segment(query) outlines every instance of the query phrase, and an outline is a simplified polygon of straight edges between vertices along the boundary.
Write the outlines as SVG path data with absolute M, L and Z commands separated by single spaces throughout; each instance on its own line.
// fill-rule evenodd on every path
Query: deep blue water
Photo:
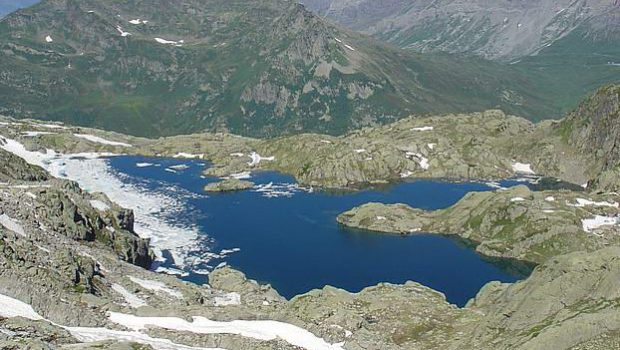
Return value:
M 337 214 L 367 202 L 404 203 L 422 209 L 439 209 L 452 205 L 470 191 L 484 191 L 492 189 L 482 183 L 454 183 L 435 181 L 413 181 L 383 188 L 350 193 L 318 192 L 297 192 L 291 197 L 266 198 L 264 193 L 252 191 L 207 195 L 201 189 L 208 183 L 218 180 L 200 177 L 205 164 L 200 161 L 123 156 L 109 159 L 111 167 L 122 176 L 123 181 L 154 190 L 167 191 L 172 195 L 179 191 L 169 191 L 171 184 L 195 195 L 184 197 L 188 208 L 186 217 L 176 219 L 195 224 L 211 238 L 205 248 L 217 252 L 223 249 L 239 248 L 240 251 L 209 263 L 211 267 L 223 261 L 244 272 L 250 278 L 270 284 L 288 298 L 328 284 L 354 292 L 381 282 L 401 283 L 412 280 L 443 292 L 451 303 L 463 305 L 486 283 L 493 280 L 512 282 L 524 276 L 514 271 L 512 266 L 486 260 L 464 244 L 451 238 L 434 235 L 417 235 L 405 237 L 362 232 L 341 227 L 336 221 Z M 294 183 L 293 177 L 271 172 L 253 173 L 252 181 L 258 184 Z M 205 284 L 207 276 L 190 273 L 185 279 Z M 185 163 L 190 168 L 174 173 L 164 170 L 168 167 Z M 140 168 L 135 165 L 140 162 L 158 163 L 162 166 Z

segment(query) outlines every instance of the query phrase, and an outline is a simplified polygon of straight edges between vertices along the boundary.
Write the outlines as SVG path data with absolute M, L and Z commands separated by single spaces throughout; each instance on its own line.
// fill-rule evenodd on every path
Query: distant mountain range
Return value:
M 284 0 L 45 0 L 37 5 L 8 15 L 0 21 L 0 114 L 51 119 L 143 136 L 171 135 L 206 130 L 227 131 L 250 136 L 267 137 L 303 132 L 344 133 L 355 128 L 389 122 L 416 113 L 466 112 L 495 108 L 534 119 L 557 117 L 576 105 L 583 94 L 604 82 L 617 80 L 618 66 L 594 64 L 586 76 L 579 71 L 557 74 L 555 68 L 562 65 L 563 56 L 551 55 L 557 62 L 544 69 L 528 66 L 528 62 L 512 65 L 461 55 L 409 52 L 338 26 L 322 19 L 295 2 Z
M 581 32 L 585 41 L 602 41 L 617 38 L 620 33 L 620 6 L 616 0 L 528 0 L 522 1 L 499 0 L 490 2 L 486 0 L 326 0 L 302 0 L 308 8 L 323 16 L 354 30 L 374 36 L 403 48 L 421 52 L 434 51 L 475 54 L 490 59 L 512 60 L 536 54 L 575 32 Z

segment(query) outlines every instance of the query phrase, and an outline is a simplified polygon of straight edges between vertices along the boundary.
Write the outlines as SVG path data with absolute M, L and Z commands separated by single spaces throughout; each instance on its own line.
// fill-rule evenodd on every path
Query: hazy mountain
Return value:
M 340 133 L 357 127 L 390 121 L 413 113 L 467 111 L 499 107 L 509 112 L 537 118 L 558 115 L 561 108 L 547 98 L 539 83 L 517 71 L 481 60 L 448 56 L 407 53 L 325 22 L 297 3 L 283 0 L 150 0 L 48 0 L 12 14 L 0 21 L 0 113 L 21 117 L 27 116 L 60 120 L 141 135 L 161 135 L 190 132 L 204 129 L 228 130 L 247 135 L 268 136 L 305 131 Z
M 437 51 L 470 53 L 493 59 L 509 60 L 534 54 L 578 30 L 584 33 L 589 41 L 605 40 L 620 34 L 620 3 L 615 0 L 525 0 L 518 1 L 504 0 L 491 1 L 483 0 L 329 0 L 302 0 L 304 4 L 310 9 L 350 28 L 377 37 L 401 47 L 418 51 Z

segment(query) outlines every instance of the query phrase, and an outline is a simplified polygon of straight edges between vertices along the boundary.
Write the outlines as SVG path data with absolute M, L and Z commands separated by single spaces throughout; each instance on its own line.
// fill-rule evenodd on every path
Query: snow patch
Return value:
M 576 204 L 567 203 L 569 206 L 578 207 L 592 206 L 597 207 L 606 207 L 619 208 L 620 204 L 616 202 L 595 202 L 589 199 L 577 198 L 576 200 Z
M 131 35 L 131 33 L 127 32 L 124 31 L 121 26 L 117 26 L 116 28 L 119 33 L 120 33 L 122 37 L 126 37 Z
M 84 134 L 73 134 L 75 137 L 87 140 L 88 141 L 101 144 L 115 146 L 128 147 L 132 147 L 132 145 L 126 143 L 107 140 L 103 138 L 94 135 Z
M 180 152 L 173 156 L 173 158 L 198 159 L 203 159 L 204 155 L 205 154 L 194 154 L 182 152 Z
M 130 292 L 122 286 L 118 284 L 113 284 L 111 287 L 112 289 L 123 297 L 128 305 L 133 308 L 138 308 L 147 305 L 146 301 L 141 298 Z
M 48 135 L 55 134 L 51 132 L 35 131 L 26 131 L 21 133 L 24 135 L 22 136 L 27 137 L 36 137 L 44 135 Z
M 139 285 L 143 288 L 153 291 L 158 292 L 162 292 L 179 299 L 183 299 L 183 294 L 178 291 L 168 287 L 165 283 L 158 281 L 148 280 L 137 278 L 138 277 L 129 276 L 129 279 L 133 282 Z
M 409 171 L 404 171 L 406 172 L 402 172 L 400 175 L 401 178 L 407 178 L 413 175 L 413 172 Z
M 35 312 L 33 308 L 29 305 L 16 299 L 0 294 L 0 317 L 8 318 L 17 317 L 21 317 L 26 318 L 32 320 L 42 320 L 43 318 L 39 314 Z
M 263 157 L 258 154 L 259 153 L 253 152 L 252 152 L 249 157 L 251 158 L 251 161 L 249 162 L 248 163 L 249 166 L 254 166 L 259 165 L 261 161 L 274 161 L 275 159 L 275 157 L 274 156 L 268 157 Z
M 517 162 L 512 164 L 512 168 L 515 173 L 526 174 L 535 174 L 535 173 L 532 169 L 531 164 L 521 163 Z
M 406 156 L 407 158 L 415 160 L 423 170 L 428 170 L 430 167 L 429 160 L 421 154 L 419 153 L 410 152 L 406 152 Z
M 418 131 L 422 132 L 429 131 L 433 131 L 434 129 L 434 127 L 432 126 L 425 126 L 423 127 L 415 127 L 410 130 L 413 131 Z
M 102 201 L 98 200 L 91 200 L 90 202 L 91 206 L 99 211 L 106 211 L 110 209 L 110 208 L 107 204 Z
M 45 37 L 45 41 L 48 43 L 52 43 L 53 42 L 53 38 L 49 35 Z
M 7 229 L 23 237 L 26 237 L 26 235 L 22 225 L 17 221 L 11 218 L 5 214 L 1 214 L 3 215 L 0 215 L 0 225 L 4 226 Z
M 128 21 L 128 22 L 135 25 L 144 24 L 146 24 L 150 21 L 146 20 L 142 20 L 138 18 L 139 19 L 135 19 Z
M 217 306 L 223 306 L 240 305 L 241 303 L 241 298 L 240 294 L 235 292 L 231 292 L 220 296 L 216 296 L 214 299 L 214 305 Z
M 228 177 L 231 178 L 240 180 L 245 179 L 250 179 L 251 177 L 251 172 L 247 171 L 245 172 L 243 172 L 232 174 Z
M 212 321 L 204 317 L 194 316 L 192 322 L 176 317 L 141 317 L 113 312 L 109 312 L 110 321 L 136 331 L 146 330 L 153 326 L 165 329 L 200 334 L 232 334 L 264 341 L 271 341 L 279 338 L 294 346 L 300 347 L 309 350 L 344 350 L 343 346 L 336 344 L 330 344 L 306 330 L 290 324 L 276 321 L 248 321 L 238 320 L 227 322 Z
M 136 331 L 120 331 L 103 328 L 75 327 L 69 327 L 60 325 L 45 319 L 33 310 L 31 306 L 16 299 L 0 294 L 0 317 L 10 318 L 13 317 L 21 317 L 32 320 L 44 320 L 65 329 L 80 342 L 94 342 L 108 340 L 113 340 L 134 342 L 151 345 L 155 350 L 225 350 L 218 348 L 210 348 L 192 347 L 174 343 L 167 339 L 157 338 L 153 338 L 143 333 Z
M 184 42 L 184 40 L 176 41 L 168 40 L 161 38 L 155 37 L 157 38 L 154 38 L 155 41 L 161 44 L 167 44 L 177 46 L 181 46 Z
M 587 219 L 583 219 L 582 222 L 583 230 L 586 232 L 591 232 L 602 227 L 609 226 L 613 226 L 618 225 L 618 219 L 619 218 L 615 217 L 597 215 L 593 218 Z
M 143 162 L 139 163 L 136 163 L 136 167 L 140 168 L 144 168 L 153 166 L 154 164 L 152 163 Z

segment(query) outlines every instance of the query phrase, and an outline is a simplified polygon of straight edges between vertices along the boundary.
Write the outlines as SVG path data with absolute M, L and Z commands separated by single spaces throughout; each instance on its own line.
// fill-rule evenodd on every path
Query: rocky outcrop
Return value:
M 620 166 L 620 149 L 618 148 L 620 131 L 620 85 L 613 85 L 602 88 L 586 100 L 561 123 L 557 127 L 557 131 L 570 143 L 578 148 L 581 153 L 590 155 L 596 162 L 596 166 L 592 171 L 595 177 L 592 185 L 603 189 L 614 190 L 620 187 L 620 178 L 618 174 Z
M 252 188 L 254 185 L 254 183 L 250 181 L 246 181 L 233 178 L 229 179 L 225 179 L 214 183 L 211 183 L 205 186 L 204 189 L 206 192 L 230 192 L 244 190 Z
M 470 193 L 454 205 L 446 209 L 431 212 L 412 208 L 403 204 L 388 205 L 377 203 L 370 203 L 341 214 L 337 219 L 341 224 L 349 227 L 387 233 L 402 234 L 432 233 L 458 236 L 476 244 L 476 250 L 486 256 L 518 259 L 535 263 L 542 263 L 555 256 L 577 251 L 594 251 L 610 245 L 620 245 L 618 234 L 620 228 L 615 219 L 620 213 L 618 209 L 618 197 L 614 195 L 596 195 L 562 190 L 535 192 L 523 186 L 491 192 Z

